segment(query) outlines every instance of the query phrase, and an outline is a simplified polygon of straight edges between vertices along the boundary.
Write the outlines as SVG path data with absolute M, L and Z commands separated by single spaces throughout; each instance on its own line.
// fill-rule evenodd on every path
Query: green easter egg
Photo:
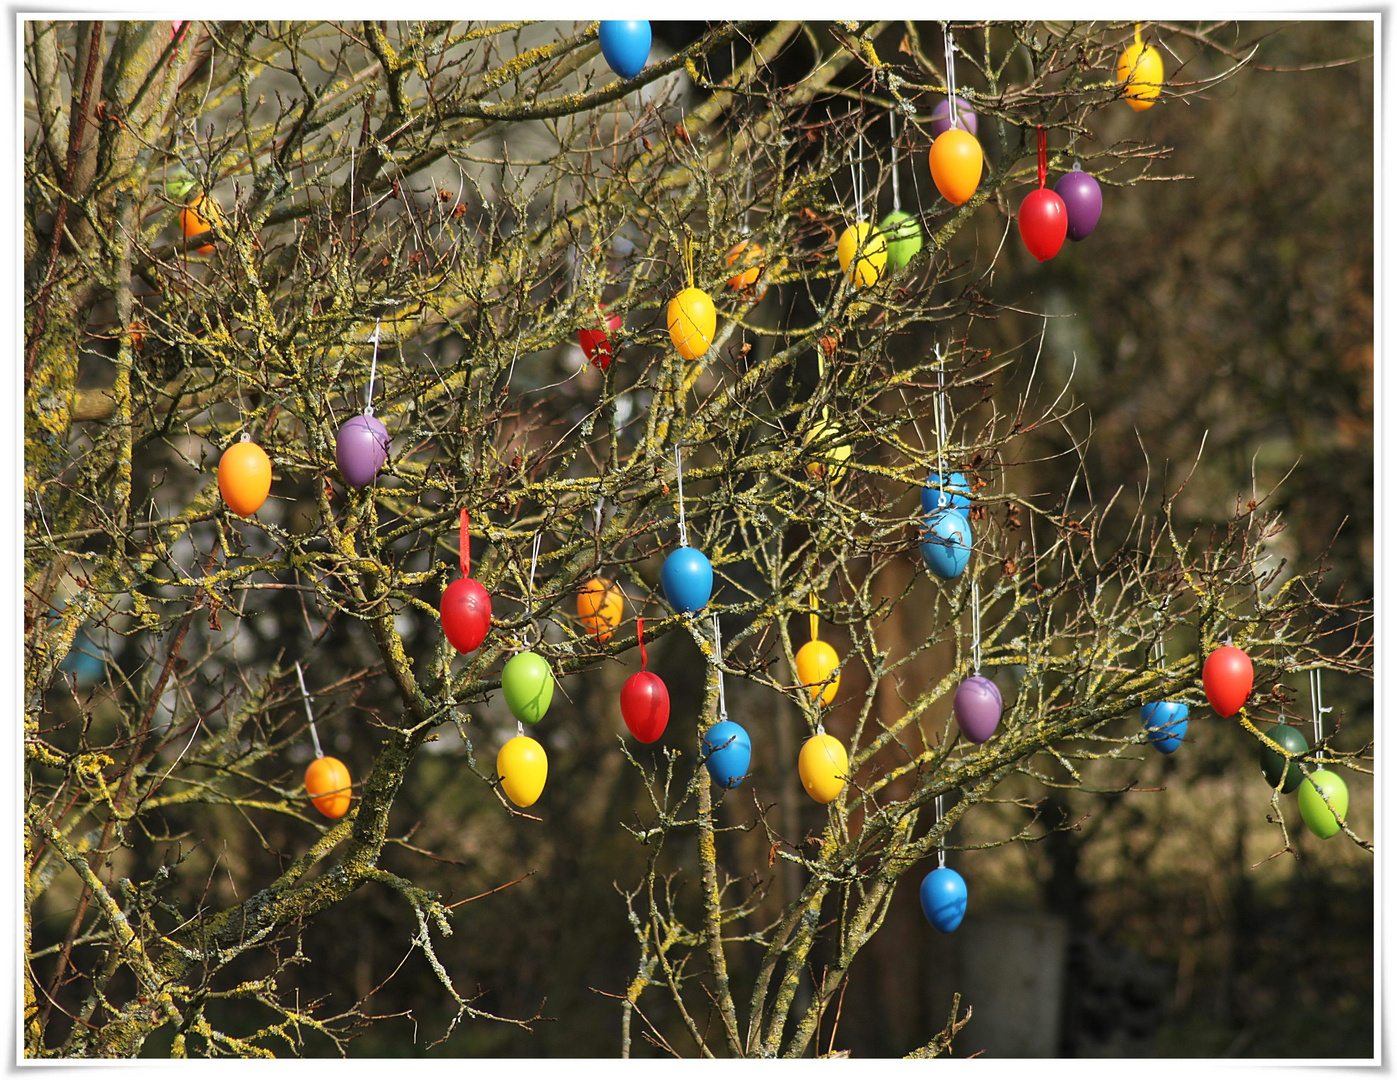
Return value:
M 1285 756 L 1261 742 L 1259 750 L 1260 767 L 1268 785 L 1273 788 L 1281 784 L 1284 773 L 1284 782 L 1281 790 L 1285 795 L 1293 792 L 1300 784 L 1304 778 L 1299 766 L 1292 759 L 1288 769 Z M 1301 755 L 1309 749 L 1306 739 L 1298 729 L 1284 724 L 1277 724 L 1265 732 L 1268 738 L 1282 746 L 1293 755 Z
M 1338 774 L 1321 769 L 1315 771 L 1300 786 L 1298 796 L 1299 809 L 1306 826 L 1318 837 L 1326 839 L 1336 834 L 1340 827 L 1334 811 L 1341 817 L 1347 817 L 1349 799 L 1346 784 Z M 1317 788 L 1323 792 L 1333 807 L 1333 811 L 1326 805 Z
M 516 655 L 507 662 L 502 673 L 502 687 L 508 707 L 516 718 L 523 723 L 536 724 L 546 713 L 551 703 L 554 689 L 554 678 L 546 660 L 531 650 Z
M 923 237 L 921 228 L 915 217 L 901 210 L 893 210 L 883 219 L 878 229 L 888 237 L 887 253 L 888 259 L 895 269 L 901 270 L 923 247 Z

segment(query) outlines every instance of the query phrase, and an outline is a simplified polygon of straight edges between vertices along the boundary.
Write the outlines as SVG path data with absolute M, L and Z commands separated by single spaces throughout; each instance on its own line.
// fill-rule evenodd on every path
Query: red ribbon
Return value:
M 469 518 L 468 511 L 463 508 L 460 513 L 459 535 L 460 565 L 463 576 L 469 579 L 470 573 L 469 526 Z
M 643 639 L 643 617 L 637 616 L 637 630 L 638 644 L 641 652 L 642 666 L 642 670 L 646 669 L 647 661 L 647 654 Z
M 1038 181 L 1040 189 L 1045 187 L 1047 171 L 1047 138 L 1044 126 L 1040 124 L 1037 126 L 1038 136 Z

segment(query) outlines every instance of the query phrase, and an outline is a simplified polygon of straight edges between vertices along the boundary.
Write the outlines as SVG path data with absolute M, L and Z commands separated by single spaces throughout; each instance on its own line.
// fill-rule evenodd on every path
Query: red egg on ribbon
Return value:
M 632 675 L 623 686 L 620 697 L 621 712 L 628 729 L 640 742 L 651 743 L 660 738 L 666 727 L 670 709 L 670 702 L 667 687 L 659 676 L 646 670 L 647 657 L 643 637 L 643 618 L 637 618 L 637 636 L 641 652 L 642 670 Z
M 1022 240 L 1031 254 L 1040 262 L 1048 261 L 1059 252 L 1067 236 L 1068 224 L 1067 206 L 1060 195 L 1046 187 L 1047 163 L 1047 138 L 1044 126 L 1038 124 L 1038 188 L 1030 193 L 1021 204 L 1018 223 Z
M 588 360 L 598 367 L 601 371 L 606 371 L 614 356 L 612 343 L 607 333 L 599 328 L 579 330 L 578 335 L 579 343 Z M 606 318 L 606 329 L 612 333 L 619 331 L 622 325 L 621 315 L 614 314 Z
M 1229 644 L 1218 647 L 1210 654 L 1203 666 L 1202 679 L 1206 696 L 1217 713 L 1224 718 L 1232 717 L 1242 706 L 1252 690 L 1254 671 L 1251 660 L 1243 650 Z
M 469 514 L 464 508 L 460 515 L 460 563 L 463 577 L 451 583 L 444 592 L 440 606 L 440 613 L 444 632 L 452 645 L 463 654 L 476 650 L 488 634 L 491 617 L 491 603 L 489 594 L 481 584 L 470 577 L 469 534 Z

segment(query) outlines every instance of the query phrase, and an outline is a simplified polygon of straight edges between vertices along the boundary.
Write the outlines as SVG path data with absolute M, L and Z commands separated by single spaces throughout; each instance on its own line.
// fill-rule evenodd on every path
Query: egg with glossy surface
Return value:
M 505 664 L 501 678 L 501 684 L 508 707 L 517 720 L 530 725 L 538 723 L 546 713 L 551 703 L 555 685 L 554 677 L 546 660 L 536 652 L 526 651 L 515 655 Z
M 1188 724 L 1188 706 L 1181 702 L 1152 702 L 1142 706 L 1140 712 L 1142 724 L 1146 730 L 1149 744 L 1162 753 L 1171 754 L 1179 747 L 1184 739 Z
M 652 41 L 652 30 L 648 20 L 601 20 L 598 30 L 598 37 L 603 57 L 614 72 L 622 78 L 628 80 L 639 74 L 647 62 Z
M 1231 645 L 1224 645 L 1214 649 L 1203 664 L 1202 681 L 1206 696 L 1217 713 L 1224 718 L 1232 717 L 1243 706 L 1252 689 L 1254 673 L 1252 662 L 1243 650 Z
M 740 785 L 746 777 L 750 768 L 751 744 L 748 734 L 743 727 L 730 720 L 724 720 L 713 725 L 702 737 L 705 765 L 714 782 L 727 790 Z
M 828 642 L 816 639 L 807 642 L 798 650 L 795 660 L 797 678 L 801 686 L 822 705 L 830 705 L 837 694 L 840 678 L 838 671 L 839 659 L 837 652 Z
M 1345 781 L 1336 773 L 1323 769 L 1313 771 L 1300 785 L 1297 798 L 1302 818 L 1311 832 L 1322 839 L 1330 838 L 1340 831 L 1339 818 L 1346 818 L 1349 805 L 1349 795 Z M 1328 806 L 1320 792 L 1328 797 Z
M 938 190 L 947 201 L 957 206 L 962 205 L 972 197 L 978 187 L 983 172 L 983 152 L 976 138 L 964 130 L 952 128 L 936 138 L 929 151 L 929 162 L 933 180 Z
M 947 867 L 940 867 L 925 876 L 919 889 L 919 900 L 924 915 L 934 928 L 944 933 L 954 932 L 961 923 L 968 907 L 968 891 L 963 877 L 957 872 Z
M 921 555 L 929 570 L 942 579 L 949 580 L 959 577 L 968 563 L 973 539 L 970 523 L 965 513 L 951 506 L 928 515 L 920 548 Z
M 492 611 L 489 593 L 479 582 L 471 578 L 462 578 L 451 582 L 444 592 L 439 607 L 443 630 L 449 642 L 463 655 L 477 649 L 488 634 Z
M 229 446 L 221 455 L 218 467 L 218 482 L 221 495 L 228 508 L 240 516 L 249 517 L 256 512 L 268 497 L 272 476 L 270 458 L 256 442 L 240 441 Z
M 811 737 L 803 746 L 798 757 L 798 770 L 803 786 L 811 798 L 822 804 L 828 804 L 838 797 L 848 780 L 848 756 L 842 744 L 831 735 L 822 733 Z
M 670 711 L 670 699 L 666 685 L 660 677 L 651 671 L 642 670 L 630 676 L 621 689 L 620 706 L 624 722 L 633 736 L 643 743 L 652 743 L 661 737 L 666 727 Z
M 589 580 L 578 593 L 576 602 L 578 615 L 588 633 L 604 644 L 610 640 L 615 629 L 622 620 L 624 604 L 624 593 L 612 583 L 602 578 L 597 577 Z
M 948 506 L 956 509 L 967 510 L 971 507 L 970 484 L 962 472 L 952 472 L 944 478 L 938 472 L 932 472 L 928 476 L 920 493 L 922 511 L 928 514 Z
M 667 327 L 676 350 L 685 360 L 695 360 L 704 356 L 711 345 L 716 331 L 716 311 L 712 299 L 702 290 L 691 286 L 681 291 L 670 303 L 667 310 Z
M 879 280 L 888 259 L 887 238 L 867 221 L 860 221 L 846 228 L 838 241 L 837 250 L 838 261 L 847 279 L 851 279 L 858 288 L 868 288 Z M 854 267 L 856 255 L 858 263 Z
M 1138 112 L 1151 108 L 1160 93 L 1163 81 L 1163 63 L 1159 52 L 1152 46 L 1137 41 L 1125 49 L 1117 65 L 1116 81 L 1125 84 L 1125 98 L 1132 109 Z
M 711 596 L 713 581 L 712 565 L 704 554 L 693 547 L 682 546 L 669 553 L 662 567 L 661 582 L 667 601 L 676 612 L 687 614 L 697 612 L 706 606 Z
M 1294 791 L 1305 779 L 1300 767 L 1293 759 L 1308 752 L 1309 746 L 1304 734 L 1296 728 L 1279 722 L 1264 733 L 1268 738 L 1285 749 L 1292 756 L 1288 762 L 1285 755 L 1271 748 L 1262 741 L 1259 745 L 1259 763 L 1268 786 L 1275 789 L 1279 784 L 1281 793 L 1288 794 Z
M 313 760 L 306 770 L 305 785 L 307 793 L 316 809 L 330 819 L 339 819 L 348 811 L 351 801 L 351 779 L 347 767 L 337 758 L 322 755 Z
M 878 227 L 878 232 L 887 238 L 887 261 L 897 270 L 903 269 L 923 248 L 923 232 L 917 219 L 905 211 L 893 210 L 883 218 Z
M 390 444 L 390 437 L 385 426 L 374 416 L 361 414 L 351 417 L 341 425 L 336 437 L 336 462 L 343 478 L 352 488 L 360 489 L 369 485 L 386 462 Z
M 547 777 L 547 758 L 543 747 L 535 740 L 525 735 L 518 735 L 506 742 L 497 754 L 496 770 L 506 796 L 518 807 L 527 808 L 537 802 L 545 786 Z

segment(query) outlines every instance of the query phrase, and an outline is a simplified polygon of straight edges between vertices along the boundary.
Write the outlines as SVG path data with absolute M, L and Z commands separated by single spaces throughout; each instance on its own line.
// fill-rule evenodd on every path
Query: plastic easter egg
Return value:
M 648 59 L 652 37 L 650 23 L 645 20 L 602 20 L 599 25 L 598 36 L 603 56 L 613 71 L 624 79 L 632 79 L 643 69 Z
M 325 816 L 334 819 L 342 818 L 348 810 L 351 802 L 351 779 L 347 767 L 335 757 L 323 756 L 312 760 L 305 773 L 305 787 L 313 805 Z
M 1159 52 L 1153 47 L 1137 41 L 1125 49 L 1118 63 L 1116 74 L 1117 81 L 1126 84 L 1125 98 L 1134 111 L 1142 111 L 1151 107 L 1159 95 L 1163 81 L 1163 64 Z
M 676 350 L 685 360 L 695 360 L 705 355 L 711 345 L 716 329 L 716 310 L 710 297 L 702 290 L 691 286 L 681 291 L 668 305 L 667 316 L 667 326 Z
M 613 583 L 601 578 L 591 578 L 577 595 L 577 608 L 578 614 L 587 632 L 603 644 L 611 639 L 614 629 L 620 624 L 623 614 L 624 594 Z
M 1259 743 L 1259 760 L 1261 769 L 1268 785 L 1273 788 L 1279 787 L 1284 795 L 1294 791 L 1305 780 L 1299 765 L 1292 759 L 1288 764 L 1286 756 L 1272 749 L 1264 743 Z M 1279 722 L 1264 733 L 1267 737 L 1284 748 L 1293 756 L 1304 755 L 1310 748 L 1303 733 L 1296 728 Z
M 741 240 L 730 249 L 726 257 L 726 263 L 729 268 L 737 267 L 738 271 L 727 280 L 727 288 L 734 291 L 752 293 L 756 301 L 760 301 L 768 290 L 764 284 L 758 289 L 754 289 L 762 276 L 765 268 L 763 263 L 764 249 L 754 241 Z
M 904 211 L 894 209 L 879 223 L 878 231 L 887 238 L 887 261 L 897 270 L 903 269 L 914 256 L 920 252 L 923 246 L 923 236 L 921 227 L 916 218 Z
M 943 479 L 940 473 L 932 472 L 927 478 L 920 494 L 923 513 L 930 513 L 948 506 L 967 511 L 971 506 L 970 485 L 962 472 L 952 472 Z
M 336 461 L 343 478 L 353 488 L 360 489 L 371 483 L 387 459 L 390 441 L 386 428 L 376 417 L 360 414 L 347 419 L 339 430 L 336 440 Z
M 965 881 L 956 871 L 946 867 L 940 867 L 925 876 L 920 887 L 919 899 L 924 915 L 934 928 L 944 933 L 953 932 L 962 923 L 968 903 L 968 893 Z
M 727 790 L 740 785 L 746 777 L 750 767 L 751 745 L 748 733 L 737 723 L 725 720 L 714 724 L 702 737 L 705 764 L 714 782 Z
M 1141 706 L 1141 721 L 1146 730 L 1149 744 L 1162 753 L 1171 754 L 1182 744 L 1188 725 L 1188 706 L 1181 702 L 1152 702 Z
M 806 688 L 812 697 L 825 706 L 831 704 L 837 694 L 840 678 L 838 671 L 839 659 L 837 652 L 828 642 L 816 639 L 806 642 L 797 652 L 795 660 L 797 678 L 801 686 Z
M 479 582 L 471 578 L 461 578 L 450 583 L 444 592 L 440 604 L 440 611 L 443 630 L 449 642 L 463 655 L 477 649 L 488 633 L 491 617 L 491 600 L 488 592 Z
M 551 703 L 555 684 L 553 675 L 546 660 L 531 650 L 514 655 L 504 666 L 501 684 L 508 707 L 517 720 L 531 725 L 539 722 L 546 713 Z
M 676 612 L 683 613 L 697 612 L 707 605 L 711 595 L 713 582 L 713 572 L 711 564 L 705 555 L 693 547 L 681 546 L 669 554 L 662 567 L 661 582 L 667 601 Z
M 1002 697 L 997 685 L 991 680 L 983 676 L 976 675 L 962 681 L 953 698 L 953 713 L 962 733 L 973 743 L 982 744 L 990 738 L 998 727 L 1003 708 Z
M 1062 198 L 1054 191 L 1044 187 L 1033 190 L 1024 199 L 1019 209 L 1018 224 L 1021 237 L 1027 249 L 1040 262 L 1048 261 L 1059 252 L 1066 238 L 1068 226 L 1067 208 Z
M 219 489 L 224 501 L 233 512 L 244 517 L 249 517 L 259 509 L 269 494 L 272 476 L 271 463 L 265 451 L 256 442 L 240 441 L 229 446 L 220 457 L 218 472 Z
M 877 282 L 887 262 L 887 238 L 880 232 L 875 231 L 868 221 L 859 221 L 847 228 L 838 240 L 837 255 L 842 271 L 860 288 L 867 288 Z M 855 269 L 850 270 L 857 253 L 859 257 Z
M 844 442 L 822 449 L 813 450 L 813 459 L 806 462 L 804 466 L 807 475 L 812 479 L 827 479 L 836 483 L 846 472 L 845 464 L 852 453 L 852 447 Z M 819 447 L 832 441 L 838 437 L 838 426 L 828 421 L 820 420 L 813 423 L 803 441 L 806 447 Z
M 641 743 L 652 743 L 659 739 L 665 730 L 670 710 L 670 700 L 667 688 L 662 679 L 653 672 L 642 670 L 631 675 L 621 689 L 620 706 L 624 722 L 630 731 Z
M 183 208 L 180 213 L 180 222 L 182 233 L 185 237 L 196 236 L 207 232 L 223 221 L 218 203 L 209 196 L 198 196 L 190 205 Z M 210 243 L 195 249 L 199 255 L 211 255 L 216 248 Z
M 923 559 L 929 570 L 943 579 L 950 580 L 960 575 L 967 565 L 973 540 L 969 521 L 964 512 L 953 508 L 947 508 L 928 515 L 920 548 Z
M 579 344 L 588 360 L 601 370 L 606 371 L 613 358 L 613 346 L 608 334 L 600 329 L 583 329 L 578 331 Z M 607 331 L 615 333 L 622 327 L 621 315 L 614 314 L 607 317 L 606 322 Z
M 501 785 L 507 797 L 518 807 L 526 808 L 534 804 L 542 794 L 547 778 L 547 758 L 543 747 L 535 740 L 525 735 L 517 735 L 503 745 L 497 755 L 496 770 L 501 779 Z
M 1220 717 L 1227 718 L 1235 714 L 1245 702 L 1253 684 L 1253 665 L 1246 652 L 1229 644 L 1214 649 L 1205 662 L 1202 673 L 1202 679 L 1206 697 Z
M 953 126 L 950 114 L 950 98 L 943 98 L 933 109 L 929 130 L 933 141 Z M 963 98 L 956 96 L 956 118 L 955 127 L 966 131 L 973 136 L 978 134 L 978 119 L 968 103 Z
M 1085 239 L 1097 226 L 1102 210 L 1102 190 L 1096 179 L 1076 166 L 1073 170 L 1062 175 L 1054 185 L 1054 190 L 1066 206 L 1068 224 L 1067 229 L 1067 238 L 1075 242 Z
M 845 747 L 835 738 L 827 734 L 817 734 L 807 741 L 801 749 L 798 760 L 798 770 L 803 786 L 812 799 L 823 804 L 828 804 L 838 797 L 847 782 L 849 765 Z
M 938 190 L 946 200 L 954 205 L 962 205 L 971 198 L 980 183 L 983 167 L 983 152 L 976 138 L 964 130 L 953 128 L 936 137 L 929 151 L 929 162 L 933 179 Z
M 1338 774 L 1324 769 L 1314 771 L 1300 786 L 1297 798 L 1302 818 L 1311 832 L 1322 839 L 1327 839 L 1340 831 L 1339 818 L 1346 818 L 1349 804 L 1349 796 L 1346 784 Z M 1327 796 L 1330 806 L 1326 804 L 1320 792 Z

